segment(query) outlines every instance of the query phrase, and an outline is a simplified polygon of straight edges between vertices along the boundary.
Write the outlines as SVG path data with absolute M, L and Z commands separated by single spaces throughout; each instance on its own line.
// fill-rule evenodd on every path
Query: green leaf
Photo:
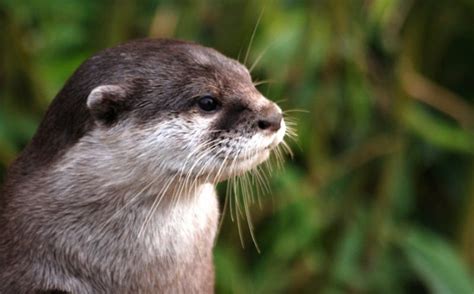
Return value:
M 433 293 L 446 294 L 470 294 L 474 293 L 474 287 L 466 266 L 462 262 L 460 258 L 452 247 L 448 243 L 437 236 L 420 229 L 414 229 L 401 240 L 401 246 L 415 272 L 421 277 L 425 284 Z
M 338 244 L 334 261 L 332 266 L 334 279 L 338 283 L 349 284 L 355 281 L 360 281 L 360 273 L 359 260 L 363 248 L 364 228 L 360 221 L 353 221 L 346 229 L 342 236 L 342 240 Z
M 442 148 L 463 153 L 474 154 L 474 134 L 452 125 L 441 119 L 429 114 L 420 107 L 412 104 L 403 114 L 403 119 L 404 123 L 409 129 L 422 138 L 432 144 Z

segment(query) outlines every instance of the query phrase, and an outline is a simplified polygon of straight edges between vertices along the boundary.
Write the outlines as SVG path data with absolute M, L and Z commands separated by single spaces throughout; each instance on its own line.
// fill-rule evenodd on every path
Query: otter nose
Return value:
M 260 130 L 268 130 L 274 132 L 278 131 L 281 128 L 282 114 L 276 111 L 266 115 L 265 116 L 260 118 L 257 124 Z

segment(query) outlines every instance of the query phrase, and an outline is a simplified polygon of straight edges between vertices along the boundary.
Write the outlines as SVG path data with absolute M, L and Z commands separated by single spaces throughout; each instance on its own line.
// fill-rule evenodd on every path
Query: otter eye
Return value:
M 198 100 L 198 106 L 203 110 L 207 112 L 209 112 L 213 111 L 217 109 L 219 105 L 217 100 L 211 96 L 207 95 L 202 97 Z

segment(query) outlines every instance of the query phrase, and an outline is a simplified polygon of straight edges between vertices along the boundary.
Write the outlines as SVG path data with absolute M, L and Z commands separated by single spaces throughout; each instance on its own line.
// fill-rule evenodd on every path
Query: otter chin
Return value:
M 161 39 L 143 39 L 129 42 L 100 52 L 87 60 L 76 70 L 53 100 L 30 143 L 9 168 L 0 203 L 0 293 L 64 292 L 69 293 L 213 293 L 214 273 L 212 254 L 219 215 L 215 184 L 257 168 L 283 140 L 287 129 L 281 109 L 257 90 L 246 67 L 211 48 L 184 41 Z

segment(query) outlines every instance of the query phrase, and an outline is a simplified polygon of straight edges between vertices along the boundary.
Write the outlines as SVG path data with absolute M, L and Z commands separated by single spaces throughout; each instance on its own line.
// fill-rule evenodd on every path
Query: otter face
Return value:
M 286 128 L 281 109 L 274 103 L 265 98 L 255 90 L 248 92 L 244 97 L 225 97 L 220 99 L 213 96 L 204 96 L 197 102 L 200 109 L 197 115 L 213 117 L 208 127 L 209 133 L 203 140 L 211 146 L 212 150 L 206 157 L 210 174 L 218 169 L 215 178 L 221 180 L 242 173 L 255 167 L 267 159 L 272 149 L 282 142 Z
M 87 105 L 96 123 L 96 133 L 117 156 L 124 156 L 119 150 L 129 150 L 128 154 L 134 154 L 134 158 L 123 158 L 135 168 L 144 168 L 148 171 L 160 171 L 177 175 L 204 179 L 211 182 L 217 182 L 242 173 L 254 168 L 268 158 L 272 149 L 282 142 L 286 129 L 281 109 L 275 104 L 260 94 L 253 84 L 248 70 L 238 62 L 228 58 L 212 49 L 193 44 L 177 42 L 163 43 L 147 41 L 137 53 L 137 46 L 121 46 L 118 50 L 107 53 L 135 66 L 133 70 L 124 64 L 120 67 L 131 79 L 100 85 L 94 88 L 87 97 Z M 110 69 L 112 77 L 115 69 Z

